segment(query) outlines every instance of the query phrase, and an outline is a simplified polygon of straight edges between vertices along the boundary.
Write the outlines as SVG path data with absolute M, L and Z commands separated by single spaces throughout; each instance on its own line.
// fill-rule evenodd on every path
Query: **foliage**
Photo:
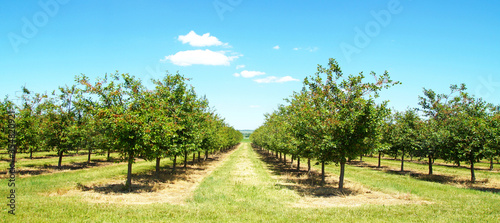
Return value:
M 265 143 L 254 141 L 257 144 L 278 152 L 291 153 L 296 146 L 292 136 L 297 136 L 296 141 L 308 141 L 312 147 L 312 154 L 324 167 L 325 162 L 333 162 L 341 165 L 341 170 L 339 182 L 339 188 L 343 188 L 344 167 L 348 158 L 354 158 L 367 152 L 375 143 L 378 127 L 387 113 L 386 102 L 377 105 L 374 100 L 382 89 L 387 88 L 398 83 L 391 80 L 388 73 L 378 76 L 374 72 L 370 73 L 375 77 L 375 83 L 365 83 L 363 74 L 344 76 L 340 67 L 334 59 L 330 59 L 328 67 L 318 66 L 318 72 L 314 75 L 305 79 L 303 91 L 299 94 L 295 94 L 294 98 L 290 100 L 293 106 L 281 107 L 266 120 L 265 127 L 269 136 L 265 136 Z M 289 121 L 289 117 L 301 113 L 295 117 L 302 120 Z M 288 132 L 296 127 L 299 129 L 293 134 Z M 324 169 L 322 173 L 324 182 Z M 287 123 L 297 124 L 295 126 Z M 300 152 L 293 152 L 300 155 Z M 299 102 L 295 102 L 298 98 Z

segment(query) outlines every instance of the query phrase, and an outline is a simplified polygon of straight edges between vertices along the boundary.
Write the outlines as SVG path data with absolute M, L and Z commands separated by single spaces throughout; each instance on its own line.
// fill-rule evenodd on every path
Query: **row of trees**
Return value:
M 379 151 L 395 155 L 401 155 L 401 171 L 404 171 L 404 158 L 406 154 L 421 159 L 428 158 L 429 174 L 433 174 L 432 165 L 437 158 L 460 165 L 462 161 L 470 165 L 471 175 L 471 181 L 475 182 L 474 164 L 483 159 L 490 159 L 490 169 L 493 169 L 493 161 L 500 156 L 500 111 L 499 106 L 495 106 L 471 95 L 466 92 L 466 85 L 451 85 L 449 94 L 439 94 L 429 89 L 423 89 L 424 96 L 419 96 L 419 109 L 409 109 L 404 112 L 397 112 L 391 115 L 383 126 L 384 136 L 382 141 L 389 145 Z
M 424 90 L 424 97 L 420 97 L 420 109 L 409 109 L 404 112 L 392 112 L 387 107 L 387 100 L 376 104 L 375 100 L 380 91 L 400 83 L 391 80 L 387 72 L 379 76 L 372 72 L 375 82 L 364 82 L 364 74 L 344 76 L 338 64 L 334 59 L 330 59 L 328 67 L 318 66 L 318 73 L 305 79 L 302 91 L 294 93 L 287 101 L 287 105 L 280 105 L 277 110 L 270 114 L 266 114 L 266 122 L 250 136 L 253 145 L 274 151 L 277 157 L 283 154 L 286 163 L 286 153 L 298 160 L 297 168 L 300 168 L 300 158 L 308 158 L 308 167 L 310 171 L 310 159 L 316 159 L 322 166 L 322 182 L 325 182 L 324 164 L 331 162 L 340 165 L 339 189 L 343 188 L 345 165 L 347 161 L 368 154 L 379 153 L 379 158 L 384 153 L 404 156 L 408 155 L 429 159 L 430 174 L 432 174 L 432 162 L 437 158 L 442 158 L 448 161 L 465 161 L 472 165 L 481 158 L 498 156 L 499 124 L 499 116 L 498 108 L 473 97 L 465 92 L 465 86 L 451 86 L 451 95 L 437 94 L 430 90 Z M 473 171 L 471 181 L 475 180 Z
M 166 74 L 162 80 L 153 80 L 154 89 L 148 90 L 140 80 L 128 74 L 115 73 L 91 82 L 86 75 L 77 76 L 75 85 L 62 87 L 50 94 L 33 93 L 23 86 L 22 103 L 17 106 L 6 99 L 2 104 L 2 110 L 15 109 L 17 114 L 17 126 L 18 130 L 17 143 L 20 152 L 29 152 L 31 158 L 34 151 L 52 150 L 57 152 L 59 159 L 58 166 L 60 167 L 64 153 L 74 150 L 88 150 L 88 162 L 92 153 L 110 154 L 111 151 L 119 152 L 121 158 L 128 162 L 126 187 L 130 188 L 132 167 L 136 157 L 156 161 L 156 171 L 160 171 L 160 160 L 169 157 L 174 159 L 173 172 L 176 167 L 177 157 L 184 157 L 184 166 L 187 165 L 188 155 L 193 154 L 193 160 L 204 152 L 206 160 L 210 152 L 227 149 L 239 143 L 242 137 L 241 133 L 228 125 L 209 107 L 207 98 L 197 96 L 193 88 L 187 84 L 188 79 L 179 74 Z

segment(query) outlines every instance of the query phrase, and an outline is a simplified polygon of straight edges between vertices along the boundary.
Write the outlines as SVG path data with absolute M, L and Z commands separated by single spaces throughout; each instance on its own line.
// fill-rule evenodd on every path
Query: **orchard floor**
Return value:
M 16 216 L 7 214 L 9 208 L 2 204 L 0 222 L 7 222 L 337 222 L 494 222 L 500 218 L 500 196 L 496 193 L 460 188 L 449 185 L 421 180 L 404 175 L 398 175 L 356 166 L 349 166 L 346 171 L 346 190 L 340 191 L 336 190 L 338 168 L 333 165 L 326 166 L 328 184 L 322 187 L 313 184 L 317 179 L 318 174 L 314 173 L 310 176 L 301 171 L 293 172 L 262 151 L 252 149 L 249 143 L 242 143 L 237 149 L 213 158 L 209 162 L 191 166 L 184 172 L 180 171 L 175 175 L 165 174 L 155 175 L 153 162 L 137 162 L 134 166 L 134 191 L 129 193 L 121 192 L 119 187 L 123 182 L 126 171 L 126 164 L 112 165 L 19 178 L 16 182 Z M 7 179 L 0 179 L 0 190 L 6 202 L 8 194 Z M 172 165 L 170 160 L 162 160 L 162 166 Z M 318 167 L 314 166 L 316 172 Z

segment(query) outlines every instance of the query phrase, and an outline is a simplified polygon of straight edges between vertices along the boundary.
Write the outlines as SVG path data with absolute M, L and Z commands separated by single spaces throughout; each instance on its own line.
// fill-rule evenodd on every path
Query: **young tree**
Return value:
M 120 74 L 116 73 L 110 76 L 106 75 L 103 79 L 92 85 L 86 76 L 77 77 L 77 81 L 84 85 L 87 93 L 91 93 L 97 96 L 104 106 L 98 108 L 97 116 L 107 128 L 111 130 L 109 133 L 115 139 L 114 143 L 122 158 L 126 160 L 128 164 L 127 169 L 127 179 L 125 185 L 125 189 L 131 190 L 132 182 L 132 166 L 136 158 L 144 154 L 142 144 L 144 127 L 144 115 L 147 111 L 142 103 L 144 88 L 140 80 L 128 74 Z
M 17 116 L 17 146 L 19 147 L 19 151 L 24 152 L 30 152 L 30 159 L 34 158 L 33 157 L 33 152 L 38 151 L 42 146 L 41 142 L 43 141 L 40 136 L 42 132 L 40 127 L 41 119 L 41 110 L 40 105 L 47 96 L 43 94 L 33 93 L 25 87 L 22 88 L 23 93 L 22 98 L 22 105 L 18 109 L 19 114 Z
M 70 131 L 75 122 L 75 118 L 74 103 L 75 95 L 78 94 L 78 89 L 74 86 L 59 87 L 60 94 L 56 95 L 55 90 L 52 94 L 52 97 L 47 99 L 40 105 L 42 110 L 42 121 L 41 125 L 42 131 L 42 137 L 44 137 L 46 145 L 50 148 L 56 150 L 59 158 L 58 161 L 58 168 L 61 168 L 63 155 L 73 147 L 75 143 L 74 132 Z
M 363 83 L 364 76 L 362 72 L 358 75 L 350 75 L 345 79 L 340 67 L 334 59 L 330 59 L 327 69 L 318 65 L 318 71 L 315 76 L 308 78 L 304 81 L 304 85 L 311 93 L 315 114 L 313 114 L 315 120 L 314 125 L 311 131 L 316 132 L 315 136 L 319 136 L 315 141 L 319 142 L 317 149 L 317 159 L 321 162 L 333 162 L 340 165 L 339 189 L 343 189 L 345 166 L 347 158 L 354 158 L 364 153 L 370 144 L 370 139 L 376 135 L 377 126 L 383 118 L 383 114 L 386 114 L 385 101 L 379 107 L 374 103 L 374 98 L 378 97 L 378 92 L 383 89 L 398 83 L 391 80 L 387 72 L 377 77 L 373 71 L 372 75 L 376 78 L 375 83 Z M 322 74 L 326 75 L 326 81 L 321 76 Z M 322 180 L 324 183 L 324 174 Z
M 405 152 L 412 153 L 415 151 L 418 146 L 418 139 L 417 141 L 418 133 L 418 123 L 421 121 L 415 110 L 409 109 L 403 113 L 397 112 L 395 115 L 395 121 L 394 125 L 392 129 L 391 139 L 390 139 L 392 147 L 401 152 L 401 170 L 399 171 L 404 171 L 404 162 Z
M 6 148 L 8 144 L 8 114 L 10 111 L 14 111 L 15 107 L 13 103 L 7 97 L 2 101 L 0 101 L 0 148 Z
M 494 110 L 492 105 L 485 102 L 480 98 L 475 98 L 467 93 L 465 83 L 460 86 L 453 84 L 450 88 L 451 92 L 448 96 L 443 94 L 437 95 L 431 90 L 424 90 L 425 98 L 421 97 L 421 104 L 425 112 L 436 120 L 441 123 L 440 127 L 446 129 L 449 134 L 446 139 L 447 145 L 446 150 L 441 152 L 442 158 L 448 161 L 453 161 L 457 162 L 464 161 L 470 164 L 471 176 L 471 182 L 475 182 L 474 164 L 487 155 L 488 155 L 488 146 L 489 133 L 488 118 Z M 458 93 L 458 95 L 451 97 L 454 93 Z

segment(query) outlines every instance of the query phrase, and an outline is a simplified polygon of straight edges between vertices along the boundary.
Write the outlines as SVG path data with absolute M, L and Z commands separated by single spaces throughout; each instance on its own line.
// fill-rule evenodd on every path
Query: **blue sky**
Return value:
M 345 74 L 373 71 L 380 74 L 388 70 L 392 78 L 404 83 L 381 93 L 382 99 L 390 100 L 389 105 L 397 110 L 404 110 L 408 107 L 418 107 L 418 97 L 426 87 L 445 94 L 451 84 L 465 83 L 471 93 L 495 104 L 500 104 L 500 1 L 413 1 L 407 0 L 361 1 L 268 1 L 254 0 L 166 1 L 111 1 L 42 0 L 38 1 L 3 1 L 0 10 L 0 95 L 15 98 L 23 85 L 36 92 L 52 91 L 60 86 L 73 84 L 75 75 L 83 73 L 93 78 L 114 72 L 129 73 L 142 79 L 146 86 L 152 87 L 151 78 L 160 78 L 167 69 L 171 73 L 179 72 L 189 78 L 197 93 L 206 96 L 214 108 L 236 129 L 254 129 L 263 123 L 265 113 L 271 112 L 292 93 L 301 89 L 304 78 L 315 73 L 318 64 L 326 64 L 329 58 L 337 58 Z

